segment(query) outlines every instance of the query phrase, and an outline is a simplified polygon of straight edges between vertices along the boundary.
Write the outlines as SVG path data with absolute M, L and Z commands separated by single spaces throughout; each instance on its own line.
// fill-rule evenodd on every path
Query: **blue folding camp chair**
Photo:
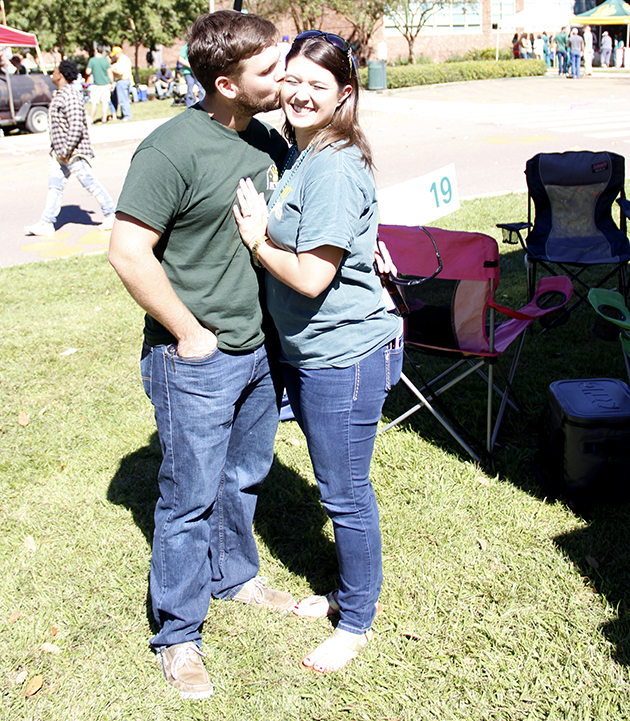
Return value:
M 617 288 L 627 303 L 627 286 L 626 269 L 630 256 L 630 245 L 626 233 L 626 218 L 630 216 L 630 204 L 624 195 L 625 163 L 623 156 L 611 152 L 572 151 L 563 153 L 539 154 L 527 161 L 525 172 L 529 194 L 527 223 L 501 223 L 496 226 L 503 229 L 505 242 L 520 242 L 526 253 L 528 288 L 528 299 L 534 298 L 538 265 L 554 276 L 560 272 L 570 277 L 574 284 L 575 300 L 554 322 L 558 323 L 579 304 L 587 300 L 587 293 L 591 287 L 599 287 L 618 274 Z M 613 219 L 611 209 L 615 199 L 621 207 L 619 228 Z M 603 275 L 594 279 L 585 271 L 604 265 Z M 532 202 L 536 211 L 532 225 Z M 528 230 L 525 240 L 521 233 Z

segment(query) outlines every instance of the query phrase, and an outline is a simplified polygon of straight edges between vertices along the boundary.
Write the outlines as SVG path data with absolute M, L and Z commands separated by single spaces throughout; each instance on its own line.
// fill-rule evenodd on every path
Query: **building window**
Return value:
M 445 32 L 454 32 L 479 31 L 481 28 L 481 6 L 480 2 L 475 2 L 468 6 L 452 5 L 443 8 L 430 17 L 423 30 Z
M 493 24 L 498 22 L 503 19 L 512 15 L 516 12 L 514 0 L 492 0 L 491 7 L 491 21 Z

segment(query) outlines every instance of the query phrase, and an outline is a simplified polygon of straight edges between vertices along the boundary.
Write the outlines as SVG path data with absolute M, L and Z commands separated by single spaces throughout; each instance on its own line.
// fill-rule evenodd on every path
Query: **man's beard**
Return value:
M 234 102 L 236 113 L 242 117 L 253 117 L 255 114 L 275 110 L 280 107 L 280 92 L 274 97 L 270 97 L 263 99 L 259 99 L 243 91 L 242 91 Z

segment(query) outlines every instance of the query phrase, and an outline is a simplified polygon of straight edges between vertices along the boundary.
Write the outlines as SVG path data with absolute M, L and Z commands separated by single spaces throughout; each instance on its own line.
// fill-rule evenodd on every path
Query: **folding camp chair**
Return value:
M 618 326 L 620 330 L 619 337 L 621 344 L 627 373 L 630 381 L 630 311 L 627 306 L 622 295 L 617 292 L 600 288 L 589 290 L 588 296 L 588 300 L 596 312 L 604 319 Z
M 535 319 L 563 306 L 572 296 L 571 282 L 567 277 L 543 278 L 531 301 L 519 311 L 497 304 L 495 295 L 499 281 L 499 254 L 497 242 L 487 235 L 425 228 L 382 225 L 379 229 L 379 239 L 385 243 L 400 274 L 396 280 L 406 309 L 404 322 L 406 357 L 413 364 L 408 351 L 415 350 L 456 360 L 450 368 L 419 388 L 403 373 L 402 380 L 420 402 L 386 426 L 383 432 L 400 422 L 422 407 L 426 407 L 443 426 L 476 461 L 480 458 L 463 436 L 467 435 L 438 397 L 445 391 L 475 372 L 482 378 L 487 386 L 487 421 L 485 449 L 490 455 L 493 451 L 506 404 L 515 405 L 508 399 L 527 328 Z M 495 384 L 494 368 L 506 349 L 519 338 L 509 371 L 502 374 L 505 381 L 503 391 Z M 493 394 L 495 390 L 502 400 L 493 423 Z M 497 324 L 495 316 L 497 311 L 509 319 Z M 436 271 L 439 262 L 441 272 Z
M 608 152 L 579 151 L 561 153 L 539 154 L 527 161 L 525 171 L 529 195 L 527 223 L 501 223 L 496 226 L 503 229 L 505 242 L 517 243 L 517 237 L 526 252 L 528 287 L 528 301 L 534 297 L 537 266 L 541 266 L 553 276 L 561 272 L 572 278 L 576 297 L 574 302 L 563 311 L 562 318 L 586 299 L 589 287 L 600 287 L 618 272 L 618 288 L 627 302 L 626 266 L 630 258 L 630 245 L 626 233 L 626 220 L 630 212 L 630 203 L 626 200 L 624 191 L 625 165 L 623 156 Z M 589 283 L 584 271 L 599 265 L 606 266 L 601 277 Z M 619 229 L 612 217 L 612 205 L 616 199 L 621 208 Z M 532 201 L 535 209 L 535 217 L 532 225 Z M 524 241 L 521 234 L 526 228 L 528 232 Z

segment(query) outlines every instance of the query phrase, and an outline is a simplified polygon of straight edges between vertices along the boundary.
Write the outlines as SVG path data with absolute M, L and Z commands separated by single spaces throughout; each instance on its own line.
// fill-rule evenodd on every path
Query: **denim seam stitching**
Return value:
M 173 488 L 173 506 L 176 507 L 178 500 L 178 488 L 175 482 L 174 454 L 173 449 L 173 439 L 172 435 L 173 431 L 172 407 L 169 390 L 167 363 L 167 356 L 165 352 L 163 355 L 164 369 L 165 393 L 168 408 L 169 428 L 169 442 L 171 461 L 170 475 Z M 164 585 L 164 580 L 166 576 L 165 552 L 163 542 L 166 528 L 170 523 L 172 516 L 172 511 L 165 520 L 162 535 L 160 539 L 160 560 L 162 584 L 161 592 L 162 598 L 166 589 Z M 175 365 L 173 360 L 174 373 L 176 373 Z

